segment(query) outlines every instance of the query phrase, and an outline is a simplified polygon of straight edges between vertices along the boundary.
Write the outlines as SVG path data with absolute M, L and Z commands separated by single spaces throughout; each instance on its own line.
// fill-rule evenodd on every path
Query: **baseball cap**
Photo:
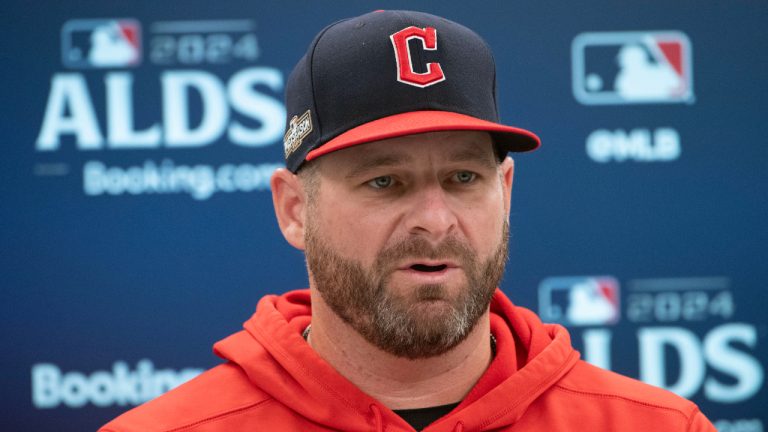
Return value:
M 531 151 L 540 145 L 539 139 L 533 132 L 499 123 L 496 95 L 496 70 L 491 50 L 479 35 L 464 26 L 441 17 L 415 11 L 376 11 L 358 17 L 341 20 L 328 26 L 317 35 L 290 75 L 286 88 L 286 108 L 288 115 L 284 140 L 286 167 L 296 173 L 303 163 L 334 151 L 373 141 L 426 132 L 453 130 L 489 131 L 500 153 Z

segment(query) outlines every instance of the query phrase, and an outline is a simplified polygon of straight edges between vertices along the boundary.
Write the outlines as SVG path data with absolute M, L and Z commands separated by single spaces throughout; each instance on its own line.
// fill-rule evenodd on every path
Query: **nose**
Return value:
M 407 228 L 410 234 L 422 235 L 434 242 L 438 242 L 450 234 L 457 228 L 458 222 L 457 215 L 450 202 L 445 190 L 437 183 L 426 185 L 413 195 L 411 206 L 404 219 Z

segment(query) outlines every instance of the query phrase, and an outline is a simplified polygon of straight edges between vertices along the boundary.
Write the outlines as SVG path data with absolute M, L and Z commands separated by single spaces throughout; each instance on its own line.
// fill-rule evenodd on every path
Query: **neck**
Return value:
M 333 313 L 317 292 L 312 289 L 312 324 L 309 343 L 316 352 L 342 375 L 364 392 L 378 400 L 391 409 L 410 409 L 444 405 L 461 401 L 482 375 L 490 363 L 492 356 L 489 340 L 490 330 L 489 313 L 484 314 L 465 340 L 445 354 L 429 358 L 413 360 L 394 356 L 375 347 Z

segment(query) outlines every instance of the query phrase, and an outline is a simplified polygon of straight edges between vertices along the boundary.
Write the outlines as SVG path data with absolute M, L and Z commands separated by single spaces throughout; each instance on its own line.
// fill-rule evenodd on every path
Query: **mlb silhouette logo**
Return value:
M 551 277 L 543 280 L 539 287 L 539 314 L 543 321 L 558 323 L 571 326 L 585 326 L 608 325 L 617 323 L 620 316 L 619 293 L 619 285 L 616 279 L 608 276 L 583 276 L 579 277 Z
M 686 35 L 678 31 L 648 31 L 644 32 L 593 32 L 579 34 L 572 43 L 572 85 L 575 98 L 581 103 L 587 105 L 616 104 L 671 103 L 694 103 L 694 98 L 691 59 L 691 43 Z
M 141 45 L 141 27 L 137 21 L 130 19 L 78 19 L 67 21 L 62 28 L 61 36 L 62 50 L 62 60 L 65 67 L 82 69 L 93 68 L 116 68 L 133 67 L 140 63 L 142 54 Z

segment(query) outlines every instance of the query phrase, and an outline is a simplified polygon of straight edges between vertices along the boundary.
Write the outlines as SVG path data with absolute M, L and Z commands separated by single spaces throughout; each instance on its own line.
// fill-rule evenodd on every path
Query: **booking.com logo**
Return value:
M 238 164 L 226 164 L 219 166 L 212 166 L 207 164 L 185 165 L 178 165 L 169 159 L 165 159 L 160 163 L 149 160 L 140 165 L 124 167 L 118 166 L 108 166 L 99 161 L 88 161 L 83 167 L 83 189 L 87 196 L 109 195 L 113 196 L 126 195 L 167 194 L 186 193 L 196 200 L 206 200 L 216 193 L 245 192 L 269 190 L 271 174 L 284 165 L 280 163 L 264 163 L 256 165 L 246 163 Z
M 87 374 L 75 371 L 63 372 L 56 364 L 44 363 L 32 365 L 32 402 L 37 409 L 50 409 L 62 405 L 72 408 L 80 408 L 89 403 L 99 407 L 134 405 L 138 405 L 156 397 L 199 375 L 204 370 L 196 368 L 188 368 L 177 371 L 170 369 L 155 369 L 154 365 L 148 358 L 138 361 L 136 370 L 130 370 L 128 364 L 122 361 L 115 362 L 111 371 L 101 370 Z

